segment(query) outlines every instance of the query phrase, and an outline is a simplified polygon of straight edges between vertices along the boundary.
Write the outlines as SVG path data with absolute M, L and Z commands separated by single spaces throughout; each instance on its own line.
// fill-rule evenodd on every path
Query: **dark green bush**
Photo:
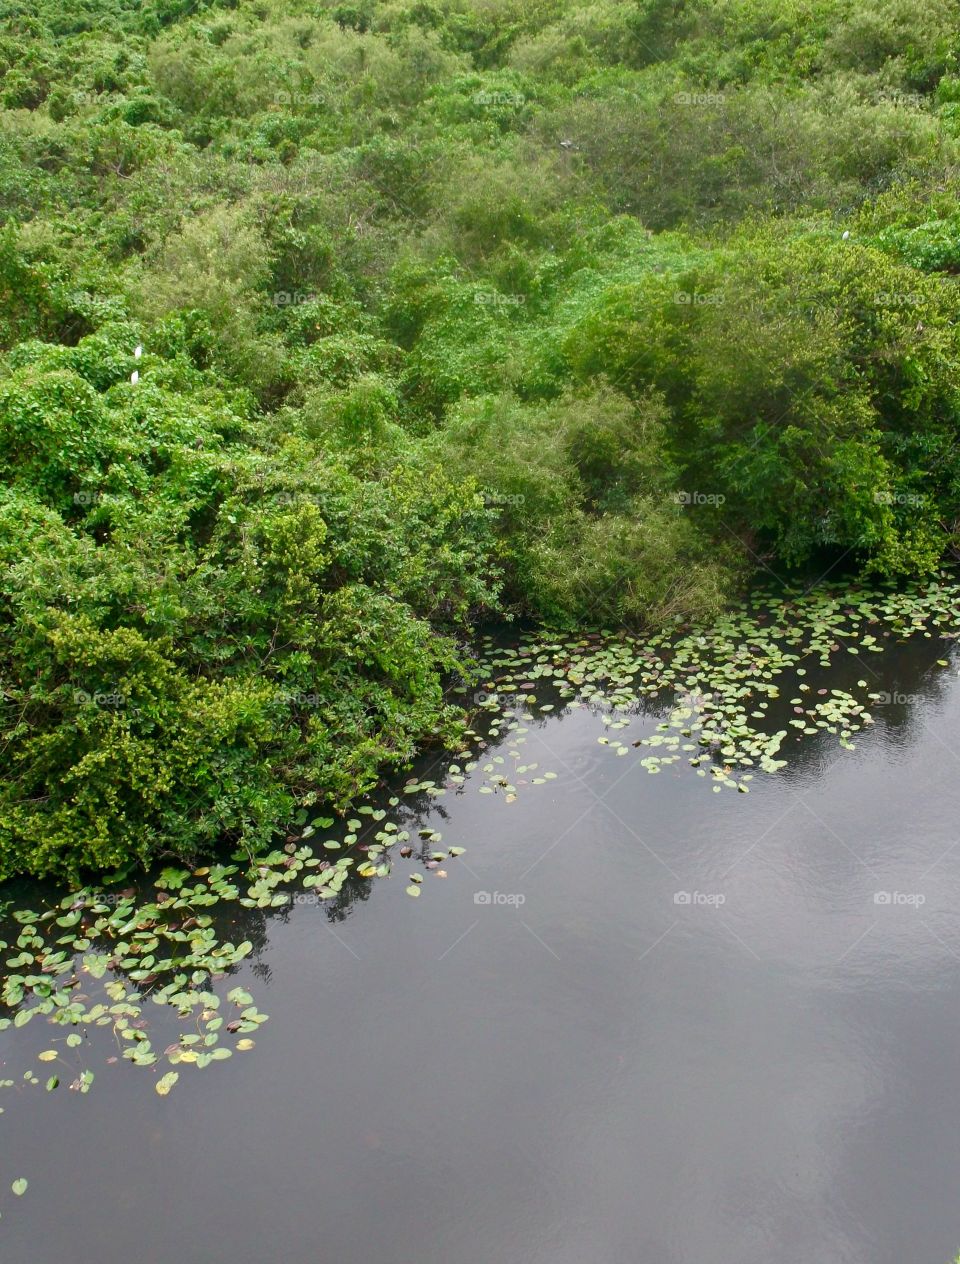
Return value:
M 519 615 L 569 624 L 645 625 L 711 616 L 754 564 L 917 575 L 960 553 L 958 138 L 960 134 L 960 18 L 955 0 L 590 0 L 430 0 L 130 4 L 122 0 L 41 0 L 0 13 L 0 729 L 0 876 L 113 868 L 166 853 L 189 857 L 225 838 L 255 849 L 314 799 L 343 805 L 425 742 L 453 737 L 459 718 L 444 694 L 476 615 Z

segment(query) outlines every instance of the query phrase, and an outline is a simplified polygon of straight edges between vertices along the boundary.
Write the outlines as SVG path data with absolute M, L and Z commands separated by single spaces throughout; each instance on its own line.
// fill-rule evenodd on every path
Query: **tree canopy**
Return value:
M 166 852 L 191 857 L 225 837 L 256 849 L 306 801 L 344 805 L 427 741 L 455 741 L 462 718 L 445 691 L 475 620 L 516 615 L 568 626 L 660 625 L 714 615 L 755 569 L 849 570 L 895 580 L 927 573 L 953 557 L 960 523 L 960 357 L 956 277 L 960 267 L 960 3 L 956 0 L 444 0 L 338 3 L 327 0 L 4 0 L 0 7 L 0 661 L 4 761 L 0 776 L 0 876 L 116 869 Z

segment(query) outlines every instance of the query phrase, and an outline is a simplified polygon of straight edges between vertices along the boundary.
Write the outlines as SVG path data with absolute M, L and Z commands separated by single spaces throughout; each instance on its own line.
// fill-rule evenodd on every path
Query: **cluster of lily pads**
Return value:
M 781 751 L 792 730 L 797 738 L 829 732 L 850 749 L 852 735 L 872 723 L 869 658 L 892 641 L 918 636 L 950 642 L 960 633 L 960 590 L 947 577 L 902 591 L 862 590 L 840 594 L 760 593 L 705 628 L 678 628 L 642 638 L 627 634 L 531 635 L 505 645 L 487 637 L 479 646 L 475 678 L 455 686 L 466 707 L 460 749 L 440 760 L 433 777 L 412 776 L 379 806 L 365 802 L 339 824 L 333 816 L 300 816 L 297 831 L 269 854 L 186 870 L 165 868 L 146 892 L 85 889 L 68 893 L 53 907 L 13 911 L 14 943 L 0 938 L 0 952 L 7 953 L 0 997 L 14 1016 L 0 1018 L 0 1030 L 43 1019 L 53 1028 L 48 1047 L 37 1055 L 49 1075 L 26 1071 L 22 1084 L 87 1093 L 94 1080 L 92 1030 L 107 1029 L 114 1040 L 108 1061 L 155 1069 L 155 1092 L 166 1097 L 185 1066 L 200 1070 L 255 1047 L 254 1037 L 267 1018 L 242 986 L 224 991 L 220 982 L 254 950 L 251 941 L 223 939 L 207 909 L 224 904 L 265 911 L 289 905 L 298 891 L 314 902 L 335 904 L 347 882 L 388 877 L 399 858 L 415 857 L 430 876 L 445 878 L 443 864 L 463 853 L 463 846 L 441 846 L 443 836 L 433 828 L 417 829 L 403 803 L 422 795 L 427 804 L 479 776 L 479 791 L 513 803 L 521 787 L 546 785 L 560 774 L 522 755 L 531 724 L 554 712 L 586 707 L 599 716 L 604 732 L 597 740 L 617 758 L 636 753 L 637 766 L 652 774 L 684 760 L 718 792 L 727 787 L 746 794 L 755 772 L 774 773 L 786 764 Z M 856 656 L 859 695 L 806 680 L 808 673 L 834 666 L 839 655 Z M 655 731 L 627 744 L 620 735 L 641 711 L 659 716 Z M 173 1016 L 176 1031 L 165 1044 L 152 1038 L 148 1014 Z M 418 870 L 408 876 L 407 894 L 420 897 L 425 875 Z M 22 1193 L 27 1184 L 19 1177 L 13 1191 Z
M 295 893 L 308 893 L 311 902 L 335 902 L 351 874 L 362 880 L 389 874 L 391 849 L 404 858 L 412 856 L 411 832 L 387 817 L 386 809 L 365 804 L 335 829 L 334 817 L 301 818 L 298 832 L 269 854 L 185 870 L 168 866 L 154 879 L 148 895 L 132 889 L 116 893 L 90 887 L 71 892 L 51 907 L 15 910 L 5 919 L 16 939 L 0 938 L 0 953 L 6 953 L 0 998 L 13 1017 L 0 1017 L 0 1031 L 44 1019 L 53 1030 L 37 1061 L 46 1064 L 43 1078 L 28 1068 L 19 1087 L 43 1086 L 49 1093 L 64 1085 L 84 1095 L 91 1089 L 96 1074 L 87 1064 L 94 1053 L 93 1030 L 102 1027 L 113 1038 L 106 1064 L 126 1061 L 140 1068 L 155 1068 L 154 1090 L 163 1098 L 174 1088 L 184 1067 L 200 1070 L 255 1047 L 254 1035 L 267 1020 L 246 988 L 235 986 L 224 993 L 220 982 L 253 952 L 253 943 L 222 938 L 208 909 L 214 905 L 263 910 L 289 906 Z M 437 850 L 442 835 L 434 829 L 418 830 L 420 858 L 436 877 L 447 877 L 439 862 L 464 854 L 463 846 Z M 151 1037 L 151 1016 L 172 1018 L 177 1030 L 166 1044 Z M 438 786 L 409 780 L 403 793 L 441 792 Z M 419 897 L 422 873 L 411 873 L 408 893 Z M 28 1187 L 21 1177 L 10 1186 L 19 1195 Z M 0 1078 L 0 1089 L 14 1089 L 18 1082 Z M 402 799 L 392 795 L 387 806 L 398 809 Z
M 16 1012 L 14 1017 L 0 1019 L 0 1027 L 22 1027 L 40 1017 L 64 1033 L 51 1038 L 52 1048 L 39 1054 L 39 1060 L 71 1067 L 66 1051 L 85 1049 L 91 1027 L 109 1028 L 116 1043 L 117 1057 L 146 1068 L 165 1060 L 170 1064 L 193 1063 L 200 1068 L 232 1056 L 233 1049 L 220 1043 L 225 1034 L 254 1032 L 265 1019 L 242 989 L 234 989 L 226 998 L 237 1012 L 225 1021 L 220 997 L 211 986 L 252 951 L 252 943 L 221 942 L 204 907 L 235 897 L 238 889 L 229 881 L 237 867 L 220 865 L 195 871 L 196 885 L 188 885 L 189 874 L 168 868 L 156 880 L 153 900 L 143 902 L 132 891 L 113 896 L 91 888 L 69 893 L 56 906 L 42 910 L 16 910 L 11 919 L 20 928 L 14 945 L 0 939 L 0 950 L 16 953 L 6 958 L 1 1000 Z M 190 1018 L 195 1027 L 160 1052 L 152 1046 L 144 1016 L 147 1002 L 171 1008 L 181 1019 Z M 69 1087 L 85 1093 L 93 1082 L 94 1072 L 81 1067 Z M 112 975 L 101 987 L 102 999 L 92 999 L 87 990 L 92 981 L 101 981 Z M 50 1092 L 61 1084 L 57 1074 L 45 1082 Z M 252 1048 L 252 1041 L 239 1041 L 236 1048 Z
M 292 883 L 319 901 L 336 899 L 351 872 L 364 879 L 389 874 L 388 851 L 397 844 L 402 855 L 410 856 L 409 831 L 385 819 L 386 811 L 365 805 L 357 810 L 382 826 L 360 840 L 361 819 L 350 818 L 342 835 L 325 838 L 318 856 L 305 840 L 334 824 L 334 817 L 318 818 L 282 847 L 246 863 L 218 864 L 189 871 L 167 867 L 155 878 L 152 899 L 144 900 L 134 890 L 113 894 L 88 887 L 68 894 L 53 908 L 15 910 L 10 917 L 19 930 L 14 944 L 0 938 L 0 950 L 7 954 L 0 998 L 15 1016 L 0 1018 L 0 1030 L 44 1018 L 59 1032 L 38 1060 L 68 1066 L 68 1052 L 85 1050 L 91 1028 L 109 1028 L 118 1052 L 106 1061 L 126 1060 L 141 1067 L 193 1065 L 199 1070 L 254 1047 L 252 1036 L 267 1019 L 244 988 L 234 987 L 222 998 L 215 985 L 254 950 L 250 940 L 235 943 L 221 938 L 206 907 L 232 903 L 259 910 L 290 905 Z M 148 1003 L 175 1013 L 183 1030 L 162 1049 L 155 1047 L 145 1015 Z M 86 1093 L 95 1076 L 89 1068 L 75 1068 L 71 1089 Z M 164 1097 L 179 1079 L 175 1070 L 156 1079 L 156 1091 Z M 109 975 L 100 999 L 92 999 L 87 988 Z M 429 864 L 465 851 L 454 846 L 443 853 L 433 851 Z M 435 830 L 423 830 L 420 837 L 436 844 L 442 836 Z M 48 1092 L 60 1086 L 60 1075 L 51 1075 L 46 1082 Z M 25 1083 L 40 1082 L 28 1071 Z
M 509 734 L 519 746 L 531 715 L 587 706 L 598 708 L 605 732 L 597 740 L 619 758 L 629 755 L 634 747 L 646 748 L 637 761 L 650 775 L 684 759 L 720 793 L 726 787 L 746 794 L 756 771 L 774 774 L 788 762 L 782 756 L 787 738 L 833 733 L 843 748 L 854 749 L 852 735 L 875 722 L 869 706 L 884 696 L 871 689 L 870 676 L 877 677 L 869 659 L 893 641 L 916 636 L 950 642 L 960 631 L 960 591 L 946 574 L 931 583 L 902 590 L 864 589 L 843 593 L 759 592 L 708 627 L 674 630 L 639 639 L 628 634 L 528 638 L 504 647 L 488 639 L 479 663 L 485 689 L 477 695 L 479 707 L 498 716 L 494 731 Z M 844 655 L 851 655 L 863 673 L 856 683 L 859 696 L 845 689 L 812 683 L 804 678 L 831 667 Z M 620 736 L 641 709 L 658 709 L 663 715 L 654 733 L 628 744 Z M 488 792 L 502 789 L 510 802 L 517 787 L 487 762 Z M 533 784 L 556 774 L 540 772 Z M 940 656 L 933 661 L 945 668 L 950 661 Z

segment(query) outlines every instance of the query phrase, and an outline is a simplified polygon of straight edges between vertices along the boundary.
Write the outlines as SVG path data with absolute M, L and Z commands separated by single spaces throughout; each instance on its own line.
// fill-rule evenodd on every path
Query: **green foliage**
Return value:
M 597 623 L 660 624 L 675 618 L 706 617 L 720 609 L 731 578 L 720 549 L 712 552 L 691 522 L 681 517 L 671 487 L 676 474 L 666 449 L 663 404 L 655 399 L 631 400 L 603 387 L 593 394 L 568 395 L 550 404 L 521 404 L 511 397 L 480 397 L 461 408 L 439 440 L 448 461 L 474 469 L 488 505 L 498 513 L 503 551 L 520 600 L 525 599 L 554 623 L 582 619 Z
M 786 234 L 782 225 L 746 229 L 724 252 L 684 272 L 611 288 L 569 334 L 568 353 L 580 376 L 616 373 L 640 390 L 652 383 L 664 392 L 674 417 L 673 450 L 686 485 L 725 498 L 725 513 L 741 535 L 772 546 L 786 562 L 805 563 L 822 550 L 856 554 L 864 566 L 888 575 L 923 572 L 935 566 L 946 544 L 944 525 L 960 518 L 960 466 L 955 441 L 960 403 L 956 385 L 960 364 L 952 287 L 900 263 L 875 246 L 855 244 L 825 224 Z
M 6 769 L 0 801 L 4 875 L 22 869 L 78 875 L 81 865 L 115 867 L 130 854 L 145 860 L 160 850 L 190 856 L 225 834 L 255 848 L 319 788 L 341 804 L 373 782 L 382 763 L 407 760 L 424 734 L 451 732 L 454 715 L 443 699 L 442 676 L 458 666 L 453 642 L 435 631 L 429 620 L 455 622 L 494 598 L 487 579 L 486 517 L 475 493 L 401 453 L 375 484 L 365 482 L 324 450 L 303 440 L 270 440 L 218 407 L 182 400 L 155 386 L 139 391 L 127 383 L 98 392 L 74 371 L 32 364 L 16 371 L 5 385 L 0 410 L 10 486 L 0 506 L 0 567 L 4 577 Z
M 711 615 L 753 564 L 847 568 L 893 577 L 929 572 L 960 544 L 958 417 L 960 14 L 955 0 L 598 0 L 207 3 L 40 2 L 0 16 L 0 580 L 4 766 L 0 788 L 0 872 L 77 873 L 169 852 L 188 857 L 226 836 L 256 849 L 307 800 L 347 801 L 426 740 L 451 738 L 458 720 L 444 693 L 472 618 L 497 612 L 568 624 L 651 624 Z

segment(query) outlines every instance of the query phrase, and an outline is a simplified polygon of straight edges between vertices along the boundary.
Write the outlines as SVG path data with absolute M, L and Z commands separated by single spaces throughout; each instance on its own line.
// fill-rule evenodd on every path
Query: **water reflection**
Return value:
M 257 1264 L 276 1257 L 297 1264 L 501 1264 L 703 1264 L 861 1264 L 948 1263 L 960 1244 L 955 1192 L 960 1168 L 957 1038 L 960 1021 L 960 782 L 949 745 L 960 728 L 960 691 L 939 644 L 922 640 L 876 657 L 885 691 L 914 699 L 873 708 L 877 723 L 846 752 L 829 733 L 786 745 L 787 768 L 743 794 L 716 794 L 682 762 L 651 776 L 638 764 L 642 748 L 620 759 L 598 744 L 600 717 L 587 707 L 528 722 L 523 759 L 557 771 L 556 781 L 520 787 L 516 802 L 477 793 L 478 775 L 440 799 L 403 793 L 404 777 L 385 787 L 381 807 L 397 796 L 412 852 L 389 882 L 348 881 L 333 903 L 211 910 L 232 939 L 250 938 L 257 958 L 235 972 L 272 1016 L 252 1055 L 183 1081 L 164 1102 L 134 1069 L 118 1066 L 88 1097 L 14 1098 L 0 1121 L 5 1147 L 38 1195 L 3 1207 L 4 1258 L 54 1264 L 78 1257 L 119 1264 L 134 1250 L 148 1262 Z M 423 828 L 467 849 L 442 882 L 422 866 L 433 847 Z M 805 678 L 812 688 L 850 688 L 866 671 L 854 660 Z M 0 1054 L 19 1075 L 33 1031 L 0 1034 Z M 652 733 L 670 698 L 637 709 L 623 742 Z M 420 899 L 404 895 L 404 875 L 424 873 Z M 413 775 L 436 780 L 447 762 L 425 761 Z M 486 751 L 505 752 L 504 733 Z

